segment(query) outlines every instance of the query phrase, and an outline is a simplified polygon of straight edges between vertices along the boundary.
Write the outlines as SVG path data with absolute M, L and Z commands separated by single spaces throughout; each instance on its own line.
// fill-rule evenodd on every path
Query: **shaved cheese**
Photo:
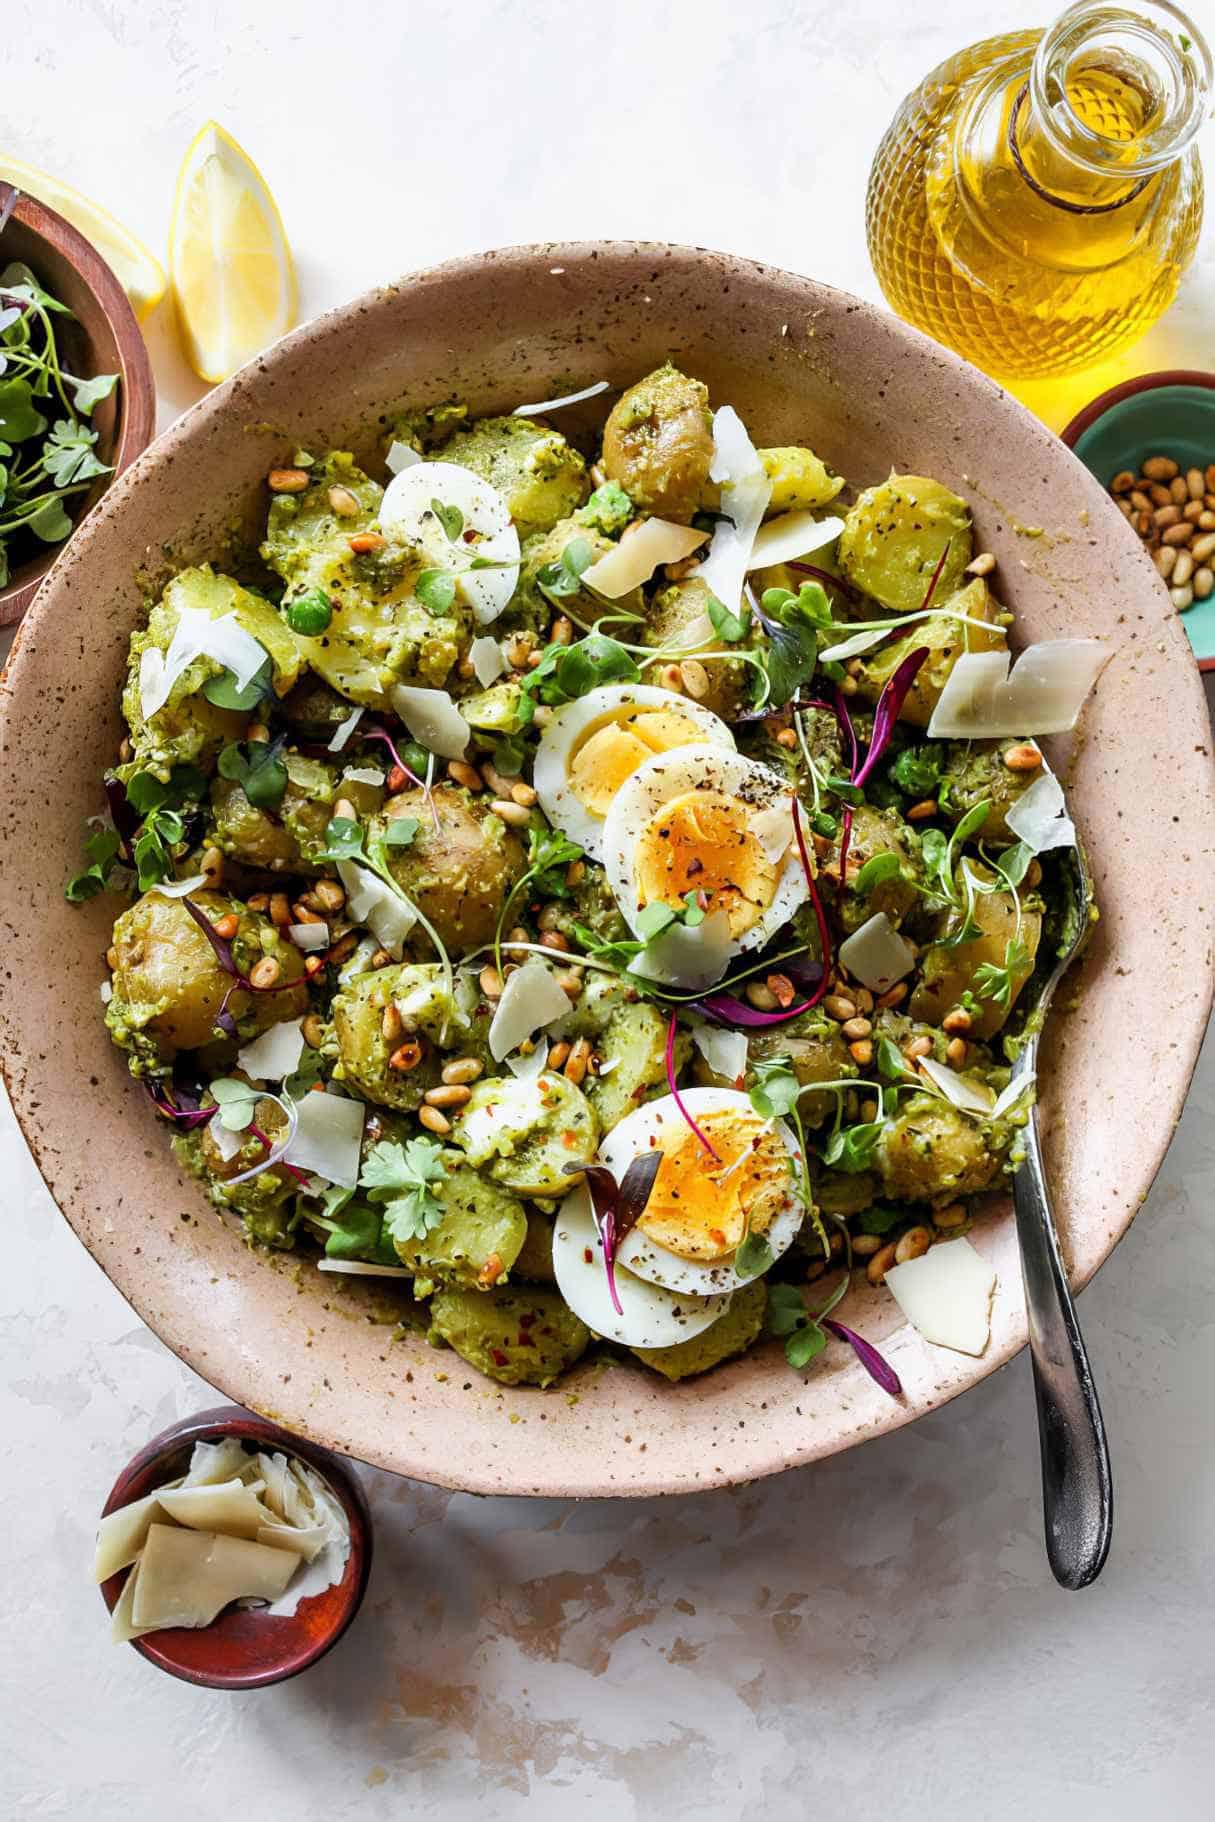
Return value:
M 394 707 L 415 740 L 440 757 L 458 760 L 466 749 L 471 730 L 446 690 L 394 685 L 390 692 Z
M 313 924 L 293 924 L 286 926 L 286 934 L 295 947 L 305 952 L 312 952 L 322 950 L 329 946 L 330 938 L 330 931 L 327 923 L 322 922 Z
M 721 510 L 726 516 L 716 524 L 708 554 L 698 574 L 712 594 L 732 612 L 738 610 L 756 539 L 771 496 L 771 483 L 747 432 L 732 407 L 726 405 L 713 414 L 714 451 L 709 478 L 721 484 Z
M 912 970 L 916 959 L 915 952 L 893 927 L 885 913 L 877 913 L 840 945 L 839 958 L 844 967 L 872 991 L 882 993 Z
M 1063 790 L 1057 778 L 1044 761 L 1042 773 L 1006 813 L 1005 820 L 1010 831 L 1036 855 L 1055 848 L 1076 846 L 1076 833 L 1074 825 L 1068 814 Z
M 214 1444 L 203 1441 L 195 1443 L 186 1477 L 180 1484 L 187 1486 L 213 1484 L 237 1478 L 248 1468 L 255 1465 L 256 1458 L 248 1454 L 236 1437 L 226 1437 Z
M 159 882 L 149 889 L 169 899 L 183 898 L 209 883 L 209 876 L 201 873 L 183 880 L 174 882 Z
M 391 1278 L 408 1278 L 414 1276 L 413 1272 L 406 1268 L 378 1264 L 371 1262 L 351 1261 L 322 1257 L 316 1261 L 318 1270 L 324 1272 L 345 1275 L 381 1276 Z
M 385 459 L 385 465 L 390 472 L 395 475 L 423 461 L 424 457 L 409 444 L 395 439 L 390 446 Z
M 1114 649 L 1100 640 L 1076 638 L 1043 642 L 1024 649 L 1009 672 L 1010 655 L 1005 651 L 963 654 L 954 665 L 928 725 L 928 738 L 978 738 L 1041 735 L 1066 731 L 1074 726 L 1085 700 Z
M 549 1045 L 546 1038 L 535 1046 L 529 1054 L 517 1052 L 503 1059 L 516 1078 L 521 1081 L 533 1081 L 543 1072 L 546 1066 L 549 1052 Z
M 893 621 L 884 626 L 855 634 L 834 645 L 819 651 L 820 662 L 838 662 L 871 650 L 889 637 L 901 623 Z
M 835 541 L 844 529 L 844 521 L 836 516 L 818 520 L 811 511 L 794 511 L 782 515 L 762 525 L 755 538 L 747 568 L 752 570 L 790 562 L 818 551 Z
M 598 1073 L 600 1078 L 606 1076 L 617 1068 L 622 1060 L 622 1057 L 617 1056 L 600 1063 Z
M 330 1182 L 351 1188 L 357 1186 L 365 1110 L 363 1103 L 325 1092 L 311 1091 L 304 1095 L 298 1106 L 298 1123 L 284 1157 L 299 1169 L 314 1172 Z
M 143 1547 L 151 1524 L 164 1521 L 159 1499 L 159 1493 L 177 1487 L 182 1483 L 175 1481 L 170 1485 L 118 1509 L 102 1518 L 98 1526 L 94 1564 L 94 1577 L 99 1584 L 135 1561 Z
M 226 1605 L 239 1598 L 273 1599 L 282 1594 L 300 1560 L 299 1555 L 241 1539 L 153 1524 L 141 1558 L 131 1613 L 133 1624 L 142 1628 L 176 1626 L 196 1628 L 210 1623 Z
M 539 415 L 592 398 L 609 389 L 610 382 L 605 379 L 598 381 L 579 391 L 538 403 L 525 405 L 515 408 L 511 415 L 526 418 Z
M 718 635 L 707 613 L 693 617 L 668 643 L 672 648 L 679 651 L 699 650 L 714 643 Z
M 335 753 L 343 751 L 365 711 L 363 705 L 355 708 L 337 728 L 328 744 L 328 750 Z
M 755 837 L 769 862 L 776 863 L 783 859 L 795 839 L 790 801 L 784 800 L 755 813 L 749 820 L 749 830 Z
M 745 1032 L 730 1030 L 699 1021 L 692 1026 L 692 1040 L 711 1070 L 733 1084 L 740 1083 L 746 1072 L 748 1061 L 748 1039 Z
M 140 658 L 140 706 L 145 720 L 156 714 L 169 699 L 174 685 L 196 659 L 206 655 L 232 673 L 238 688 L 244 689 L 267 659 L 267 650 L 240 625 L 234 611 L 213 619 L 206 609 L 182 608 L 167 651 L 163 654 L 155 647 L 148 647 Z
M 991 1302 L 997 1279 L 995 1270 L 964 1237 L 932 1246 L 928 1252 L 889 1269 L 884 1282 L 909 1322 L 926 1340 L 975 1356 L 982 1355 L 989 1341 Z
M 481 688 L 487 688 L 509 668 L 500 643 L 489 635 L 483 635 L 473 641 L 469 650 L 469 659 Z
M 269 1547 L 293 1551 L 309 1562 L 313 1561 L 329 1541 L 329 1531 L 324 1525 L 302 1526 L 282 1524 L 267 1524 L 259 1528 L 255 1541 Z
M 568 1014 L 570 1002 L 547 963 L 534 956 L 507 979 L 489 1030 L 489 1048 L 495 1061 L 501 1061 L 534 1033 L 551 1022 Z
M 366 925 L 382 947 L 399 960 L 402 954 L 404 943 L 417 922 L 417 916 L 411 905 L 374 873 L 353 861 L 341 860 L 338 864 L 338 871 L 347 895 L 347 912 L 354 921 Z
M 111 1640 L 116 1643 L 128 1642 L 155 1628 L 135 1626 L 133 1619 L 133 1605 L 138 1583 L 139 1565 L 137 1561 L 124 1583 L 111 1615 Z
M 993 1113 L 996 1097 L 986 1085 L 969 1080 L 945 1065 L 937 1063 L 930 1056 L 919 1059 L 919 1069 L 952 1105 L 961 1111 L 986 1117 Z
M 260 1480 L 251 1487 L 236 1479 L 223 1483 L 161 1490 L 157 1497 L 165 1513 L 179 1524 L 199 1531 L 223 1531 L 226 1535 L 254 1539 L 260 1526 L 273 1521 L 273 1515 L 257 1496 Z
M 382 787 L 385 783 L 385 773 L 383 768 L 346 766 L 342 774 L 342 779 L 375 787 Z
M 247 1136 L 245 1132 L 235 1132 L 225 1126 L 222 1120 L 212 1118 L 209 1129 L 212 1142 L 222 1161 L 227 1163 L 238 1155 Z
M 297 1069 L 305 1043 L 301 1019 L 275 1024 L 238 1052 L 237 1065 L 251 1077 L 260 1081 L 270 1080 L 281 1081 Z
M 599 594 L 613 600 L 648 582 L 660 565 L 680 561 L 695 552 L 706 540 L 707 532 L 652 517 L 642 522 L 627 536 L 583 572 L 582 581 Z
M 991 1119 L 999 1119 L 1009 1113 L 1017 1104 L 1035 1086 L 1036 1076 L 1031 1072 L 1026 1075 L 1013 1078 L 999 1094 L 991 1111 Z
M 696 990 L 707 987 L 719 980 L 734 950 L 727 913 L 722 909 L 710 913 L 698 927 L 690 928 L 682 924 L 673 925 L 650 943 L 629 965 L 629 971 L 644 978 Z

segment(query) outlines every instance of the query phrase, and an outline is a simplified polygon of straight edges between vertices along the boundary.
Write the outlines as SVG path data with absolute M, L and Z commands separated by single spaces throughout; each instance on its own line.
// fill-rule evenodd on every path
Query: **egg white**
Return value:
M 654 1348 L 671 1346 L 702 1333 L 724 1314 L 730 1303 L 729 1295 L 701 1296 L 687 1293 L 679 1294 L 643 1279 L 617 1264 L 615 1275 L 623 1317 L 613 1308 L 589 1191 L 582 1184 L 565 1198 L 555 1221 L 553 1239 L 553 1265 L 558 1287 L 566 1303 L 597 1335 L 628 1346 Z
M 700 787 L 735 797 L 747 790 L 749 815 L 789 802 L 789 784 L 771 769 L 737 752 L 717 746 L 691 744 L 656 755 L 641 765 L 614 797 L 603 826 L 602 864 L 622 915 L 636 935 L 639 911 L 634 858 L 638 836 L 668 802 Z M 741 937 L 729 941 L 728 956 L 762 946 L 783 926 L 809 895 L 800 855 L 793 848 L 780 871 L 771 904 Z
M 750 1280 L 738 1274 L 730 1261 L 710 1262 L 690 1260 L 676 1255 L 634 1226 L 619 1248 L 618 1261 L 637 1277 L 668 1290 L 705 1296 L 735 1291 Z M 622 1120 L 602 1139 L 599 1158 L 620 1181 L 634 1157 L 662 1146 L 664 1137 L 675 1133 L 681 1140 L 687 1127 L 672 1095 L 641 1106 Z M 789 1206 L 781 1210 L 765 1233 L 775 1260 L 788 1250 L 800 1230 L 805 1211 L 800 1176 L 794 1168 L 798 1145 L 790 1127 L 780 1120 L 773 1125 L 790 1157 Z M 749 1120 L 755 1117 L 748 1095 L 738 1090 L 695 1086 L 681 1091 L 681 1097 L 691 1116 L 701 1122 L 705 1116 L 733 1112 Z M 717 1169 L 706 1155 L 706 1167 Z
M 386 489 L 380 506 L 379 525 L 388 538 L 420 547 L 431 566 L 458 572 L 459 588 L 480 623 L 489 624 L 506 608 L 515 590 L 519 572 L 520 542 L 505 499 L 492 485 L 468 469 L 452 463 L 439 461 L 415 463 L 394 476 Z M 483 534 L 475 549 L 459 543 L 452 544 L 432 510 L 431 502 L 436 499 L 443 505 L 460 509 L 466 528 Z M 507 566 L 474 571 L 464 567 L 473 554 Z
M 575 747 L 599 725 L 623 718 L 636 708 L 673 710 L 700 729 L 705 744 L 734 750 L 734 738 L 727 724 L 717 715 L 689 698 L 654 686 L 631 684 L 600 687 L 555 711 L 539 742 L 532 779 L 542 808 L 549 822 L 576 842 L 594 859 L 600 859 L 604 823 L 578 799 L 567 774 Z

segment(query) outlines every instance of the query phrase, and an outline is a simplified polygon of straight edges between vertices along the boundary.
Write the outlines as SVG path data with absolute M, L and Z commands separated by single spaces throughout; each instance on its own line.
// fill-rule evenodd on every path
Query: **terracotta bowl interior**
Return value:
M 0 237 L 0 269 L 15 260 L 27 265 L 48 291 L 73 312 L 72 320 L 57 319 L 56 332 L 67 370 L 84 378 L 117 371 L 121 380 L 113 395 L 97 407 L 90 420 L 98 432 L 97 454 L 121 474 L 150 443 L 155 428 L 155 387 L 146 347 L 132 308 L 116 276 L 92 246 L 66 220 L 35 199 L 22 195 Z M 19 621 L 63 546 L 47 546 L 13 567 L 9 582 L 0 592 L 0 627 Z M 101 477 L 71 512 L 78 522 L 106 491 L 113 477 Z M 10 194 L 10 186 L 0 182 L 0 209 Z
M 283 1452 L 303 1459 L 321 1474 L 339 1500 L 351 1528 L 351 1550 L 342 1579 L 318 1595 L 302 1600 L 293 1616 L 279 1616 L 231 1606 L 205 1629 L 165 1629 L 131 1641 L 133 1648 L 153 1664 L 184 1681 L 217 1689 L 248 1689 L 284 1681 L 309 1667 L 333 1647 L 355 1618 L 365 1593 L 372 1559 L 372 1523 L 366 1499 L 356 1476 L 334 1456 L 234 1406 L 200 1412 L 156 1436 L 124 1469 L 108 1496 L 101 1516 L 145 1496 L 186 1470 L 195 1443 L 234 1437 L 254 1449 Z M 129 1571 L 123 1570 L 102 1584 L 101 1593 L 109 1611 L 115 1606 Z
M 45 1179 L 76 1232 L 146 1321 L 210 1383 L 304 1435 L 411 1476 L 480 1491 L 588 1495 L 677 1491 L 751 1478 L 835 1451 L 912 1419 L 984 1377 L 1025 1342 L 1025 1322 L 1015 1235 L 1004 1203 L 974 1233 L 1000 1273 L 990 1345 L 981 1361 L 924 1344 L 883 1293 L 858 1292 L 849 1318 L 888 1353 L 907 1390 L 895 1403 L 835 1343 L 803 1379 L 770 1344 L 709 1376 L 671 1386 L 631 1365 L 585 1362 L 552 1391 L 494 1386 L 416 1334 L 395 1335 L 390 1292 L 257 1256 L 174 1167 L 165 1134 L 94 1014 L 114 904 L 67 908 L 60 893 L 121 732 L 117 705 L 129 635 L 141 612 L 144 576 L 223 553 L 232 526 L 264 511 L 264 474 L 299 445 L 352 447 L 372 459 L 394 408 L 460 396 L 478 414 L 557 395 L 603 377 L 622 387 L 671 355 L 737 408 L 759 444 L 807 441 L 858 485 L 897 469 L 939 476 L 972 501 L 979 546 L 994 551 L 1020 639 L 1093 633 L 1116 648 L 1077 737 L 1051 742 L 1093 862 L 1103 916 L 1079 977 L 1043 1048 L 1042 1114 L 1063 1247 L 1078 1285 L 1107 1257 L 1145 1195 L 1178 1115 L 1204 1026 L 1211 990 L 1212 786 L 1204 703 L 1185 639 L 1145 555 L 1127 547 L 1121 515 L 1061 442 L 983 376 L 886 315 L 816 283 L 724 256 L 666 246 L 583 244 L 516 249 L 462 261 L 369 295 L 298 332 L 196 407 L 105 497 L 49 582 L 22 631 L 5 698 L 2 912 L 3 1020 L 12 1100 Z M 605 412 L 602 399 L 561 415 L 570 434 L 585 433 Z M 1144 1019 L 1146 993 L 1169 1020 Z

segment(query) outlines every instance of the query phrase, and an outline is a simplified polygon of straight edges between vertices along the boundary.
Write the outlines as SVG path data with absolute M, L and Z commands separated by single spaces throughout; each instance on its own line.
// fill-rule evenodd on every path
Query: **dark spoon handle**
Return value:
M 1060 1585 L 1075 1590 L 1090 1584 L 1102 1570 L 1109 1549 L 1113 1515 L 1112 1479 L 1106 1435 L 1096 1389 L 1060 1256 L 1034 1117 L 1030 1116 L 1026 1160 L 1014 1177 L 1014 1204 L 1023 1269 L 1040 1438 L 1046 1547 L 1052 1571 Z

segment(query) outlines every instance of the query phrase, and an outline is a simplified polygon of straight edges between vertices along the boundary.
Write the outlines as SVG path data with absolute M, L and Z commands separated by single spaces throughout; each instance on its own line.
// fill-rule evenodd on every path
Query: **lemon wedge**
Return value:
M 170 276 L 187 356 L 197 375 L 210 382 L 222 380 L 288 330 L 295 320 L 297 293 L 294 266 L 277 207 L 263 177 L 241 147 L 213 120 L 202 128 L 187 151 L 178 179 L 170 237 Z
M 7 154 L 0 154 L 0 178 L 59 213 L 97 249 L 117 276 L 140 319 L 145 319 L 163 298 L 167 282 L 163 267 L 147 248 L 106 211 L 64 182 Z

